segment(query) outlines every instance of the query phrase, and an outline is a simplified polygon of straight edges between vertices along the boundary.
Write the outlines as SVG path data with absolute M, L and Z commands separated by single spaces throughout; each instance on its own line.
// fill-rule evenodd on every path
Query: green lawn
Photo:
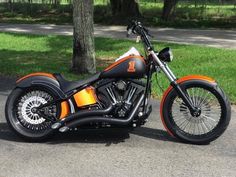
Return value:
M 142 21 L 147 25 L 151 26 L 155 26 L 189 28 L 236 28 L 236 5 L 235 7 L 231 1 L 231 4 L 225 4 L 223 5 L 216 1 L 213 3 L 207 2 L 207 5 L 203 5 L 205 1 L 198 1 L 196 8 L 193 1 L 179 1 L 174 13 L 174 17 L 171 21 L 165 22 L 160 19 L 162 11 L 163 6 L 163 2 L 160 0 L 139 0 L 140 9 L 142 16 L 140 19 Z M 11 13 L 9 10 L 9 5 L 6 3 L 0 3 L 0 22 L 5 23 L 40 23 L 67 24 L 72 24 L 72 7 L 66 0 L 62 0 L 60 5 L 56 7 L 48 4 L 32 3 L 34 4 L 23 3 L 16 0 L 13 6 L 13 10 Z M 109 0 L 95 0 L 94 9 L 94 19 L 95 23 L 109 25 L 113 24 L 126 25 L 128 20 L 127 17 L 120 16 L 112 16 L 111 9 L 109 4 Z
M 89 77 L 85 75 L 77 75 L 70 72 L 70 67 L 72 52 L 72 37 L 60 36 L 46 36 L 22 34 L 0 33 L 0 73 L 5 75 L 16 76 L 21 76 L 33 72 L 43 71 L 44 72 L 59 72 L 64 74 L 68 79 L 73 79 Z M 207 75 L 216 79 L 230 97 L 232 102 L 236 104 L 236 50 L 231 50 L 197 46 L 191 45 L 186 45 L 162 43 L 154 42 L 156 49 L 160 49 L 166 46 L 170 46 L 173 50 L 174 56 L 174 61 L 170 65 L 177 77 L 192 74 L 198 74 Z M 114 59 L 128 50 L 133 45 L 141 51 L 143 51 L 141 44 L 137 44 L 133 41 L 113 39 L 103 38 L 96 38 L 96 47 L 97 69 L 99 71 L 113 62 Z M 156 81 L 153 77 L 153 94 L 156 96 L 161 96 L 160 90 L 157 86 Z M 158 78 L 163 88 L 167 88 L 168 84 L 167 80 L 161 73 Z

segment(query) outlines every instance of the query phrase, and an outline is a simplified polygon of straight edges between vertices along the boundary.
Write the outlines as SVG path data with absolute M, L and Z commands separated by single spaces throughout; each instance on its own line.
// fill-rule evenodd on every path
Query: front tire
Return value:
M 231 113 L 231 108 L 230 103 L 225 94 L 219 86 L 215 83 L 210 83 L 205 81 L 197 80 L 189 80 L 179 84 L 181 88 L 187 93 L 193 105 L 201 109 L 201 113 L 200 116 L 192 116 L 189 110 L 181 98 L 179 98 L 175 90 L 173 89 L 168 93 L 164 100 L 162 107 L 162 114 L 163 122 L 168 131 L 174 136 L 183 141 L 188 143 L 197 144 L 206 144 L 214 140 L 224 133 L 230 121 Z
M 23 138 L 28 141 L 40 141 L 44 140 L 54 133 L 50 126 L 54 123 L 53 122 L 36 113 L 32 112 L 33 109 L 38 107 L 43 104 L 50 102 L 56 99 L 55 95 L 45 89 L 41 88 L 37 88 L 31 87 L 33 88 L 28 88 L 24 89 L 18 88 L 14 89 L 8 97 L 6 104 L 5 111 L 5 115 L 7 122 L 9 126 L 15 133 Z M 57 118 L 59 114 L 60 110 L 59 105 L 53 105 L 48 108 L 48 111 L 52 117 Z

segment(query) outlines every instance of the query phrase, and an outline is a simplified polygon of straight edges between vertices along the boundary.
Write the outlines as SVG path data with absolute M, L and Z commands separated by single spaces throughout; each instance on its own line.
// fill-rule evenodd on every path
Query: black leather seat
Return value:
M 72 91 L 76 89 L 84 86 L 87 85 L 91 84 L 97 81 L 98 80 L 99 80 L 101 72 L 100 74 L 100 72 L 91 77 L 90 78 L 78 81 L 69 81 L 64 78 L 61 74 L 55 73 L 54 75 L 58 82 L 59 82 L 60 86 L 60 87 L 64 93 L 67 93 Z

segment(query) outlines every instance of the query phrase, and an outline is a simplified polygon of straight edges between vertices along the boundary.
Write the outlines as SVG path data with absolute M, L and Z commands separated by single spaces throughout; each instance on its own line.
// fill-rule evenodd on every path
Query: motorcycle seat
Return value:
M 83 87 L 87 85 L 89 85 L 97 81 L 100 77 L 101 72 L 100 74 L 100 72 L 87 79 L 82 80 L 78 81 L 69 81 L 64 78 L 61 74 L 55 73 L 54 76 L 57 80 L 59 83 L 61 89 L 64 93 L 68 93 L 72 91 L 81 87 Z

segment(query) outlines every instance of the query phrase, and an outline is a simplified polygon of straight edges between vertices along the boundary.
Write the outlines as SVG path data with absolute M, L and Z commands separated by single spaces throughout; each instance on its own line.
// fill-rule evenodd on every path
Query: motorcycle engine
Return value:
M 112 114 L 112 116 L 116 117 L 117 118 L 125 118 L 130 112 L 135 102 L 142 91 L 144 91 L 144 84 L 142 81 L 138 80 L 112 80 L 108 79 L 100 82 L 97 86 L 97 94 L 98 98 L 105 108 L 106 106 L 111 104 L 114 106 L 114 110 Z

